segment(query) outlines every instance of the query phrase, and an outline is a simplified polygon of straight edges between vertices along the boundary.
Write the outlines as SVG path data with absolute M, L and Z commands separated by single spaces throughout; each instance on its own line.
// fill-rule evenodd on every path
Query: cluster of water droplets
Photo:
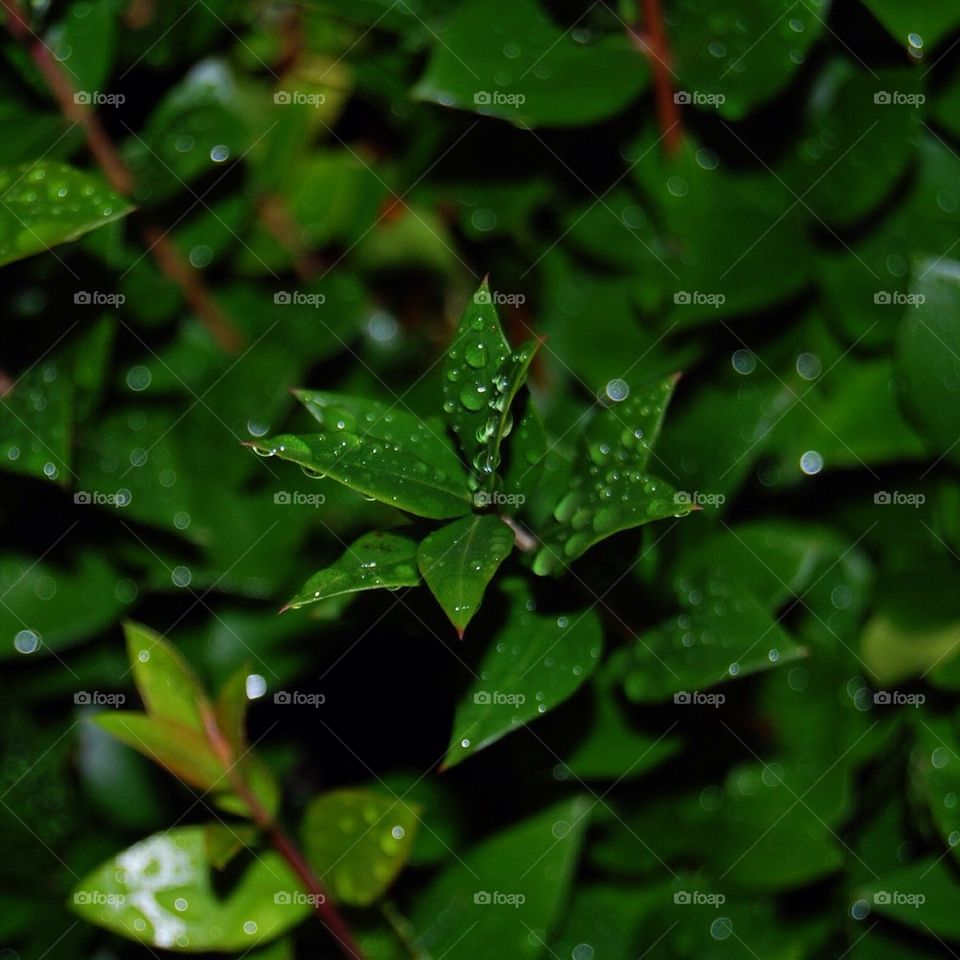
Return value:
M 41 163 L 17 168 L 0 177 L 0 189 L 5 203 L 16 217 L 15 224 L 23 227 L 0 239 L 0 257 L 5 258 L 36 250 L 38 245 L 53 244 L 85 225 L 91 228 L 118 212 L 116 201 L 110 197 L 107 191 L 65 165 L 56 163 Z

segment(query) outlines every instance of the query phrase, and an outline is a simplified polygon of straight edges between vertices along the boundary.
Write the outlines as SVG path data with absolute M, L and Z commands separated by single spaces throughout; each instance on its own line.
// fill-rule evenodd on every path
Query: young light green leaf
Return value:
M 281 610 L 296 609 L 307 604 L 350 593 L 379 588 L 393 589 L 419 585 L 420 579 L 417 569 L 417 542 L 410 537 L 394 531 L 376 531 L 364 535 L 349 546 L 345 552 L 334 564 L 313 574 L 298 592 Z
M 487 585 L 502 562 L 513 548 L 513 534 L 503 521 L 492 515 L 474 515 L 453 522 L 433 532 L 421 542 L 417 554 L 419 569 L 434 595 L 462 637 L 467 625 L 479 608 Z
M 496 431 L 501 412 L 503 392 L 496 389 L 496 380 L 504 364 L 512 354 L 501 327 L 488 282 L 485 278 L 463 313 L 443 364 L 443 407 L 466 459 L 482 477 L 485 472 L 487 444 Z
M 494 637 L 476 671 L 478 676 L 458 702 L 444 767 L 453 766 L 567 700 L 592 674 L 599 660 L 603 638 L 599 620 L 593 609 L 547 614 L 536 612 L 533 599 L 522 580 L 511 580 L 503 586 L 509 597 L 505 625 Z
M 71 896 L 71 908 L 85 919 L 129 939 L 154 947 L 189 952 L 244 952 L 272 940 L 304 919 L 312 909 L 299 881 L 285 861 L 272 851 L 259 852 L 226 896 L 219 895 L 213 888 L 205 826 L 177 827 L 141 841 L 102 864 L 78 882 Z
M 40 161 L 32 164 L 0 169 L 0 194 L 5 198 L 0 213 L 0 265 L 24 258 L 59 244 L 74 240 L 86 233 L 120 218 L 134 209 L 124 199 L 104 185 L 97 177 L 58 162 Z
M 344 430 L 337 433 L 323 433 L 300 436 L 280 435 L 270 439 L 252 441 L 247 444 L 262 456 L 276 456 L 298 464 L 312 477 L 328 477 L 367 496 L 415 515 L 435 519 L 446 519 L 470 513 L 471 499 L 463 467 L 457 459 L 454 465 L 445 459 L 442 466 L 412 450 Z
M 607 384 L 606 391 L 610 405 L 599 410 L 584 431 L 568 492 L 554 508 L 555 524 L 544 532 L 542 546 L 534 559 L 533 570 L 542 576 L 553 573 L 584 553 L 596 543 L 617 532 L 671 516 L 684 516 L 693 509 L 693 505 L 664 481 L 645 471 L 677 378 L 671 377 L 634 392 L 624 380 L 614 380 Z
M 199 733 L 174 722 L 134 712 L 117 711 L 98 714 L 94 722 L 114 737 L 168 770 L 176 777 L 189 785 L 205 791 L 218 789 L 223 790 L 229 786 L 223 766 L 205 738 Z
M 419 821 L 417 806 L 364 789 L 341 789 L 316 797 L 307 808 L 301 829 L 305 851 L 321 882 L 338 902 L 354 906 L 366 906 L 376 901 L 392 883 L 407 861 Z
M 203 736 L 204 726 L 201 710 L 210 706 L 197 678 L 178 650 L 157 633 L 146 626 L 132 622 L 125 622 L 124 629 L 128 654 L 137 687 L 147 712 L 153 718 L 181 726 Z
M 431 956 L 454 960 L 474 960 L 480 954 L 491 957 L 534 958 L 540 955 L 548 934 L 558 920 L 574 873 L 591 805 L 586 797 L 569 798 L 489 837 L 461 857 L 435 880 L 418 902 L 412 919 L 419 934 L 415 945 Z M 531 931 L 543 932 L 531 937 Z

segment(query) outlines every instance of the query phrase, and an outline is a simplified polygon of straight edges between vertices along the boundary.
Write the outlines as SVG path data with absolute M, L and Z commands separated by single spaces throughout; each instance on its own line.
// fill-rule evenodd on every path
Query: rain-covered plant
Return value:
M 608 382 L 597 408 L 566 429 L 577 431 L 579 443 L 572 463 L 546 457 L 550 444 L 540 414 L 524 386 L 539 343 L 534 339 L 513 350 L 504 336 L 488 283 L 484 281 L 463 315 L 442 363 L 444 421 L 418 418 L 401 404 L 300 389 L 294 393 L 320 426 L 319 432 L 303 435 L 285 434 L 248 443 L 257 453 L 296 462 L 310 478 L 329 478 L 418 518 L 451 521 L 424 534 L 416 526 L 365 534 L 333 565 L 313 574 L 286 606 L 294 608 L 356 591 L 417 586 L 422 576 L 461 637 L 478 608 L 488 585 L 515 545 L 532 557 L 530 564 L 535 574 L 560 573 L 592 546 L 619 531 L 690 512 L 692 502 L 646 470 L 676 378 L 633 390 L 623 378 Z
M 960 6 L 953 2 L 878 0 L 448 0 L 200 0 L 5 0 L 0 6 L 0 481 L 0 960 L 146 960 L 181 952 L 262 960 L 638 960 L 927 960 L 960 952 Z

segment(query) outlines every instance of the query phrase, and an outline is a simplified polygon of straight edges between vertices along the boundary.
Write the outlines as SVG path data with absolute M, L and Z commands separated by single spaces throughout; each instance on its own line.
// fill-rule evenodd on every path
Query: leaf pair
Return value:
M 252 816 L 248 802 L 236 793 L 240 783 L 271 817 L 276 810 L 280 794 L 270 771 L 251 754 L 246 745 L 244 729 L 247 669 L 240 670 L 227 680 L 215 701 L 210 701 L 193 672 L 175 648 L 149 628 L 128 622 L 124 627 L 131 666 L 146 712 L 108 712 L 97 715 L 95 722 L 114 737 L 158 763 L 184 783 L 210 794 L 219 808 L 244 816 Z

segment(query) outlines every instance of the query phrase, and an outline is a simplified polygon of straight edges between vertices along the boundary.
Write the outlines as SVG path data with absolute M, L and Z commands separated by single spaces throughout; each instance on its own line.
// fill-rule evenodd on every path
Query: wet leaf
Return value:
M 599 619 L 592 609 L 549 614 L 537 612 L 531 594 L 521 580 L 513 580 L 504 585 L 508 600 L 506 625 L 492 637 L 489 646 L 476 671 L 478 675 L 458 703 L 444 766 L 450 767 L 494 743 L 506 735 L 562 704 L 590 677 L 596 667 L 602 648 L 603 637 Z
M 649 74 L 645 60 L 621 31 L 594 40 L 591 44 L 580 43 L 555 24 L 535 0 L 523 0 L 498 9 L 494 18 L 484 0 L 467 0 L 435 35 L 432 52 L 425 73 L 413 90 L 414 97 L 494 116 L 521 126 L 578 126 L 619 112 L 645 88 Z
M 201 735 L 205 732 L 201 709 L 209 705 L 197 678 L 178 650 L 156 632 L 140 624 L 127 622 L 124 626 L 128 654 L 137 686 L 146 710 L 153 718 L 181 726 Z
M 576 865 L 591 806 L 587 798 L 575 797 L 558 803 L 496 833 L 462 855 L 431 884 L 416 905 L 412 919 L 418 934 L 415 944 L 433 956 L 444 956 L 449 960 L 471 960 L 479 953 L 515 958 L 534 958 L 543 954 L 547 935 L 559 919 Z
M 507 415 L 512 395 L 508 395 L 509 379 L 500 380 L 504 366 L 512 354 L 503 333 L 488 283 L 485 279 L 465 309 L 444 359 L 443 370 L 443 408 L 457 438 L 464 456 L 482 481 L 486 481 L 497 467 L 490 457 L 490 445 L 500 430 L 501 418 Z
M 316 797 L 307 807 L 301 829 L 306 853 L 321 882 L 337 902 L 354 906 L 366 906 L 378 900 L 392 883 L 408 859 L 419 822 L 419 807 L 372 791 L 357 789 L 341 789 Z
M 307 604 L 337 596 L 373 589 L 393 589 L 416 586 L 421 582 L 417 569 L 417 542 L 401 533 L 379 531 L 366 534 L 350 545 L 345 552 L 334 564 L 312 575 L 283 609 L 297 609 Z
M 960 388 L 960 322 L 956 308 L 960 300 L 960 262 L 942 259 L 917 264 L 917 275 L 911 287 L 912 301 L 905 306 L 897 340 L 897 353 L 900 370 L 908 387 L 903 399 L 907 412 L 916 418 L 938 453 L 957 461 L 960 457 L 956 442 L 960 429 L 956 393 Z
M 494 515 L 476 515 L 458 520 L 433 532 L 422 541 L 417 552 L 419 569 L 430 589 L 462 638 L 467 625 L 479 608 L 486 588 L 499 566 L 512 550 L 514 535 L 504 522 Z
M 878 880 L 872 880 L 857 892 L 869 910 L 897 921 L 925 935 L 952 940 L 960 939 L 960 915 L 955 908 L 960 888 L 947 862 L 940 855 L 917 860 L 898 869 L 883 873 Z
M 74 169 L 64 164 L 47 161 L 0 169 L 0 193 L 4 198 L 0 216 L 0 266 L 76 239 L 129 213 L 133 208 L 94 175 Z
M 738 120 L 780 91 L 804 63 L 810 48 L 823 33 L 829 10 L 829 0 L 815 0 L 809 5 L 790 4 L 790 0 L 736 0 L 719 9 L 705 0 L 686 0 L 674 8 L 669 23 L 669 35 L 676 59 L 677 86 L 684 102 L 706 111 L 716 111 L 726 118 Z
M 346 429 L 300 436 L 285 434 L 268 439 L 251 441 L 248 445 L 262 456 L 274 456 L 297 463 L 315 478 L 328 477 L 369 497 L 419 516 L 437 519 L 456 517 L 471 512 L 471 501 L 464 470 L 450 448 L 439 446 L 439 439 L 426 424 L 419 423 L 414 431 L 406 435 L 406 445 L 380 439 L 376 431 L 369 433 L 361 426 L 357 433 Z M 434 456 L 442 451 L 440 462 Z
M 606 388 L 610 406 L 598 409 L 583 433 L 568 491 L 554 508 L 554 524 L 543 534 L 543 545 L 535 556 L 533 570 L 544 575 L 557 571 L 583 554 L 592 546 L 617 532 L 671 516 L 682 516 L 690 512 L 692 505 L 668 484 L 646 471 L 676 379 L 670 378 L 633 392 L 625 380 L 612 380 Z
M 252 860 L 226 896 L 220 896 L 214 891 L 206 841 L 206 827 L 176 827 L 143 840 L 107 861 L 78 882 L 71 896 L 71 908 L 85 919 L 129 939 L 160 948 L 190 952 L 242 952 L 264 944 L 301 922 L 312 910 L 292 869 L 273 851 L 261 852 Z

